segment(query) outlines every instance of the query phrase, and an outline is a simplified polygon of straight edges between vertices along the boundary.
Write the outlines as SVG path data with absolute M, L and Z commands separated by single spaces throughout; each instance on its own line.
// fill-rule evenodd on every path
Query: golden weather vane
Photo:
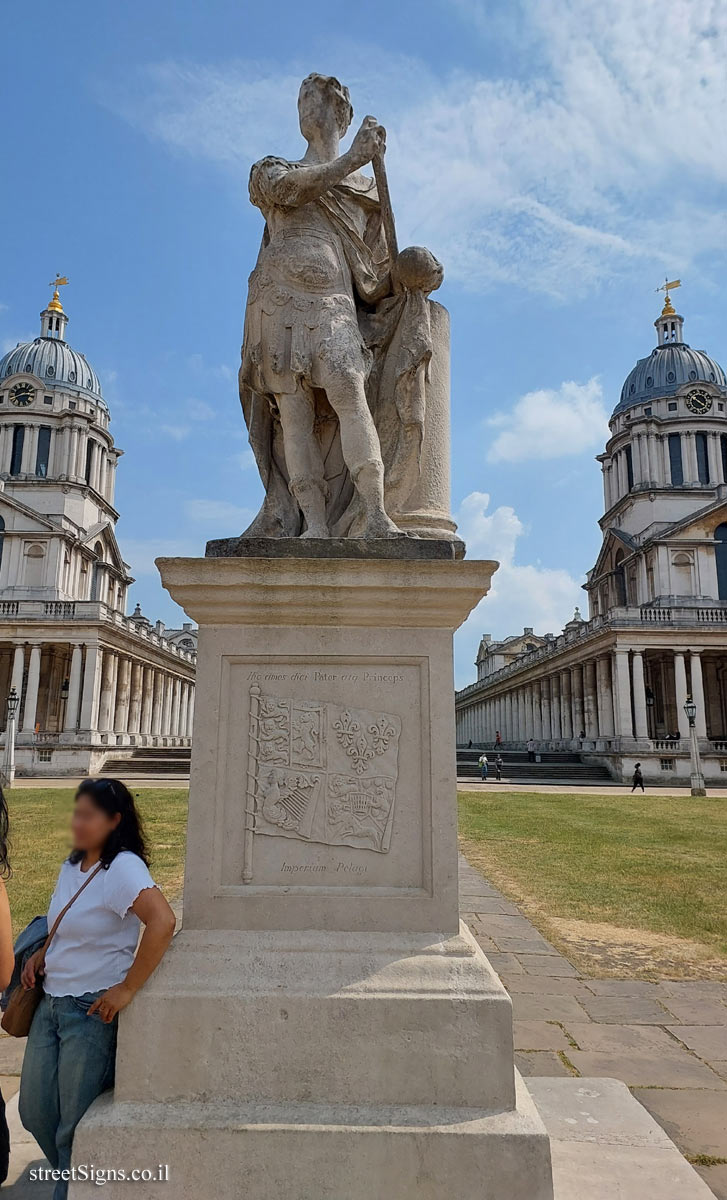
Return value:
M 659 286 L 655 291 L 665 293 L 665 300 L 664 307 L 662 311 L 662 316 L 675 314 L 675 311 L 671 302 L 670 291 L 681 286 L 680 279 L 669 281 L 667 277 L 664 284 Z
M 48 307 L 53 310 L 63 312 L 58 289 L 61 286 L 66 286 L 69 282 L 68 278 L 57 273 L 56 279 L 49 284 L 54 290 L 52 299 Z

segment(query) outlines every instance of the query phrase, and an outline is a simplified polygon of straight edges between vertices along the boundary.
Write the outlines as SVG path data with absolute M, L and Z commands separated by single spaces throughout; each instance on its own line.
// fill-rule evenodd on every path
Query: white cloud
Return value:
M 515 0 L 495 22 L 495 45 L 502 47 L 501 61 L 527 67 L 526 74 L 435 73 L 428 65 L 371 44 L 337 42 L 323 56 L 350 86 L 358 115 L 374 110 L 388 127 L 388 165 L 402 241 L 426 242 L 444 260 L 450 277 L 478 290 L 499 281 L 557 295 L 570 295 L 617 276 L 655 268 L 678 272 L 704 250 L 723 250 L 727 237 L 727 217 L 721 198 L 727 178 L 727 162 L 718 114 L 727 110 L 727 6 L 715 0 L 695 4 L 682 0 L 621 0 L 617 6 L 604 6 L 600 0 Z M 236 61 L 220 67 L 169 62 L 150 67 L 133 88 L 107 89 L 103 101 L 175 151 L 211 160 L 234 172 L 236 188 L 254 158 L 269 152 L 296 154 L 301 147 L 296 131 L 295 94 L 308 65 Z M 492 6 L 472 0 L 452 0 L 472 36 L 493 39 Z
M 531 564 L 520 564 L 515 561 L 517 541 L 526 530 L 512 507 L 502 506 L 489 513 L 490 497 L 486 493 L 474 492 L 464 499 L 457 515 L 459 532 L 467 544 L 468 558 L 496 559 L 501 564 L 493 577 L 490 592 L 473 611 L 456 636 L 455 647 L 457 686 L 464 686 L 475 679 L 473 663 L 482 634 L 488 632 L 498 639 L 521 631 L 526 626 L 535 628 L 537 633 L 559 632 L 573 613 L 575 606 L 583 603 L 583 592 L 579 581 L 564 569 Z
M 160 433 L 176 441 L 180 442 L 184 440 L 188 437 L 190 430 L 188 426 L 180 425 L 161 424 L 158 427 Z
M 579 454 L 593 447 L 601 447 L 608 438 L 608 415 L 604 405 L 601 384 L 593 377 L 587 384 L 565 381 L 558 389 L 542 389 L 525 394 L 514 405 L 510 411 L 500 411 L 486 421 L 486 425 L 497 431 L 487 455 L 489 462 L 521 462 L 534 459 L 550 459 Z
M 207 522 L 219 522 L 238 534 L 251 522 L 255 514 L 251 509 L 237 506 L 230 502 L 221 500 L 199 498 L 186 501 L 184 507 L 186 515 L 193 521 L 202 523 Z

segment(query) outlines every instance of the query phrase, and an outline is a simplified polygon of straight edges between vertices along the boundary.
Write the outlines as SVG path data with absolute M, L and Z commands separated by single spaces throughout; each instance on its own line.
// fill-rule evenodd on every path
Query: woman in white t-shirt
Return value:
M 155 969 L 173 938 L 175 915 L 149 873 L 142 824 L 131 794 L 124 784 L 112 779 L 85 780 L 77 792 L 72 821 L 72 852 L 61 868 L 48 911 L 49 926 L 100 863 L 100 868 L 63 918 L 46 956 L 43 980 L 44 995 L 33 1018 L 22 1069 L 19 1104 L 22 1123 L 34 1135 L 52 1165 L 60 1171 L 52 1200 L 66 1200 L 74 1129 L 89 1106 L 102 1092 L 113 1086 L 118 1015 Z M 33 986 L 38 961 L 35 954 L 22 971 L 23 986 Z

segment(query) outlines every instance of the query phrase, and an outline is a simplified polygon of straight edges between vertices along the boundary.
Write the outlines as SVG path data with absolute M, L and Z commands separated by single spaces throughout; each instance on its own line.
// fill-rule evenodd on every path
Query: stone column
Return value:
M 674 664 L 675 696 L 676 714 L 679 732 L 682 739 L 688 740 L 690 736 L 690 729 L 688 719 L 684 710 L 684 706 L 688 694 L 684 653 L 680 651 L 675 651 L 673 656 Z
M 613 697 L 610 674 L 610 662 L 606 654 L 598 657 L 596 661 L 597 681 L 597 702 L 599 737 L 608 738 L 614 736 L 614 718 Z
M 707 718 L 700 651 L 690 650 L 691 696 L 696 705 L 695 724 L 696 733 L 698 738 L 707 738 Z
M 641 651 L 633 651 L 632 656 L 633 690 L 634 718 L 635 734 L 637 738 L 649 738 L 643 655 Z
M 527 739 L 535 738 L 534 728 L 535 724 L 533 686 L 532 684 L 528 684 L 525 689 L 525 725 L 526 723 L 525 735 Z
M 582 730 L 585 731 L 584 716 L 583 681 L 583 671 L 581 665 L 571 668 L 572 723 L 573 721 L 573 737 L 578 738 Z
M 553 739 L 560 739 L 562 736 L 561 713 L 560 708 L 560 678 L 559 673 L 555 672 L 550 678 L 551 692 L 551 721 L 552 735 Z
M 719 442 L 719 434 L 710 431 L 707 435 L 707 444 L 710 484 L 715 486 L 723 482 L 722 475 L 721 448 Z
M 22 699 L 23 691 L 23 684 L 25 664 L 25 645 L 15 645 L 14 651 L 11 682 L 11 688 L 14 688 L 19 700 Z
M 181 679 L 175 675 L 173 682 L 172 704 L 171 717 L 171 735 L 175 737 L 179 736 L 180 693 Z
M 128 733 L 130 705 L 131 659 L 125 657 L 120 660 L 118 671 L 118 678 L 116 698 L 116 710 L 114 722 L 114 727 L 117 733 L 124 734 Z
M 632 724 L 631 695 L 629 667 L 629 651 L 622 649 L 616 649 L 614 653 L 612 670 L 615 732 L 617 736 L 631 737 L 633 735 Z
M 105 733 L 111 731 L 115 712 L 115 674 L 117 657 L 113 650 L 105 650 L 104 656 L 99 707 L 98 728 L 100 732 Z
M 41 644 L 32 644 L 31 648 L 25 702 L 22 730 L 23 733 L 33 733 L 35 729 L 41 662 Z
M 102 652 L 99 646 L 87 646 L 85 658 L 80 723 L 80 728 L 85 731 L 96 731 L 98 723 L 98 696 L 102 662 Z
M 187 716 L 188 710 L 189 688 L 188 682 L 183 680 L 181 684 L 180 709 L 179 722 L 179 736 L 186 737 Z M 479 740 L 477 734 L 476 709 L 474 710 L 475 720 L 475 736 L 473 740 Z
M 170 732 L 172 698 L 173 682 L 171 676 L 164 674 L 164 690 L 161 725 L 161 731 L 163 736 L 169 736 Z
M 139 661 L 133 660 L 131 666 L 131 676 L 129 705 L 128 730 L 129 734 L 139 734 L 141 726 L 141 711 L 143 676 L 143 667 Z
M 153 668 L 147 664 L 143 669 L 142 703 L 141 706 L 141 735 L 149 737 L 151 729 L 152 701 L 153 685 Z
M 682 436 L 682 443 L 684 450 L 684 455 L 683 470 L 685 483 L 695 484 L 699 482 L 698 464 L 697 460 L 695 436 L 693 431 L 687 431 Z
M 532 701 L 533 729 L 532 736 L 536 741 L 540 741 L 543 737 L 542 728 L 541 696 L 541 681 L 536 681 L 532 686 Z
M 648 437 L 649 457 L 651 473 L 651 482 L 657 486 L 661 485 L 663 476 L 662 467 L 662 460 L 659 451 L 658 441 L 655 433 L 649 433 Z
M 163 700 L 163 693 L 164 681 L 163 674 L 159 669 L 153 672 L 153 694 L 151 724 L 151 734 L 154 736 L 159 736 L 161 732 L 161 724 Z
M 550 684 L 549 677 L 546 677 L 540 681 L 540 692 L 542 735 L 543 741 L 549 741 L 552 737 L 551 713 L 550 698 Z
M 595 740 L 598 736 L 598 717 L 596 671 L 596 660 L 589 660 L 583 665 L 583 689 L 584 693 L 583 706 L 583 715 L 585 732 L 588 739 Z
M 561 735 L 563 739 L 568 740 L 573 737 L 571 703 L 571 686 L 570 669 L 567 668 L 560 673 L 561 710 Z
M 72 651 L 69 681 L 69 690 L 65 713 L 64 728 L 65 732 L 74 732 L 78 724 L 83 655 L 83 650 L 81 644 L 75 644 Z
M 189 683 L 189 695 L 187 715 L 187 724 L 186 735 L 191 741 L 193 734 L 194 707 L 195 703 L 195 687 L 194 683 Z M 486 726 L 483 732 L 483 736 L 486 740 L 487 731 Z

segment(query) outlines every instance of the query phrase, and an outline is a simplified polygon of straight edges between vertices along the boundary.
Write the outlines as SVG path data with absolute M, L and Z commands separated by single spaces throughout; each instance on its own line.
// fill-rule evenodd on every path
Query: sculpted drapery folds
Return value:
M 349 150 L 339 157 L 339 142 L 353 116 L 347 90 L 334 78 L 312 75 L 302 82 L 299 100 L 300 126 L 309 148 L 299 163 L 268 156 L 252 166 L 249 195 L 267 221 L 257 262 L 250 276 L 240 374 L 240 395 L 251 444 L 265 489 L 265 501 L 245 536 L 390 537 L 401 533 L 388 514 L 403 510 L 419 476 L 432 341 L 428 293 L 442 282 L 442 267 L 426 249 L 411 247 L 397 256 L 375 181 L 359 169 L 383 153 L 385 132 L 372 117 L 366 117 Z

